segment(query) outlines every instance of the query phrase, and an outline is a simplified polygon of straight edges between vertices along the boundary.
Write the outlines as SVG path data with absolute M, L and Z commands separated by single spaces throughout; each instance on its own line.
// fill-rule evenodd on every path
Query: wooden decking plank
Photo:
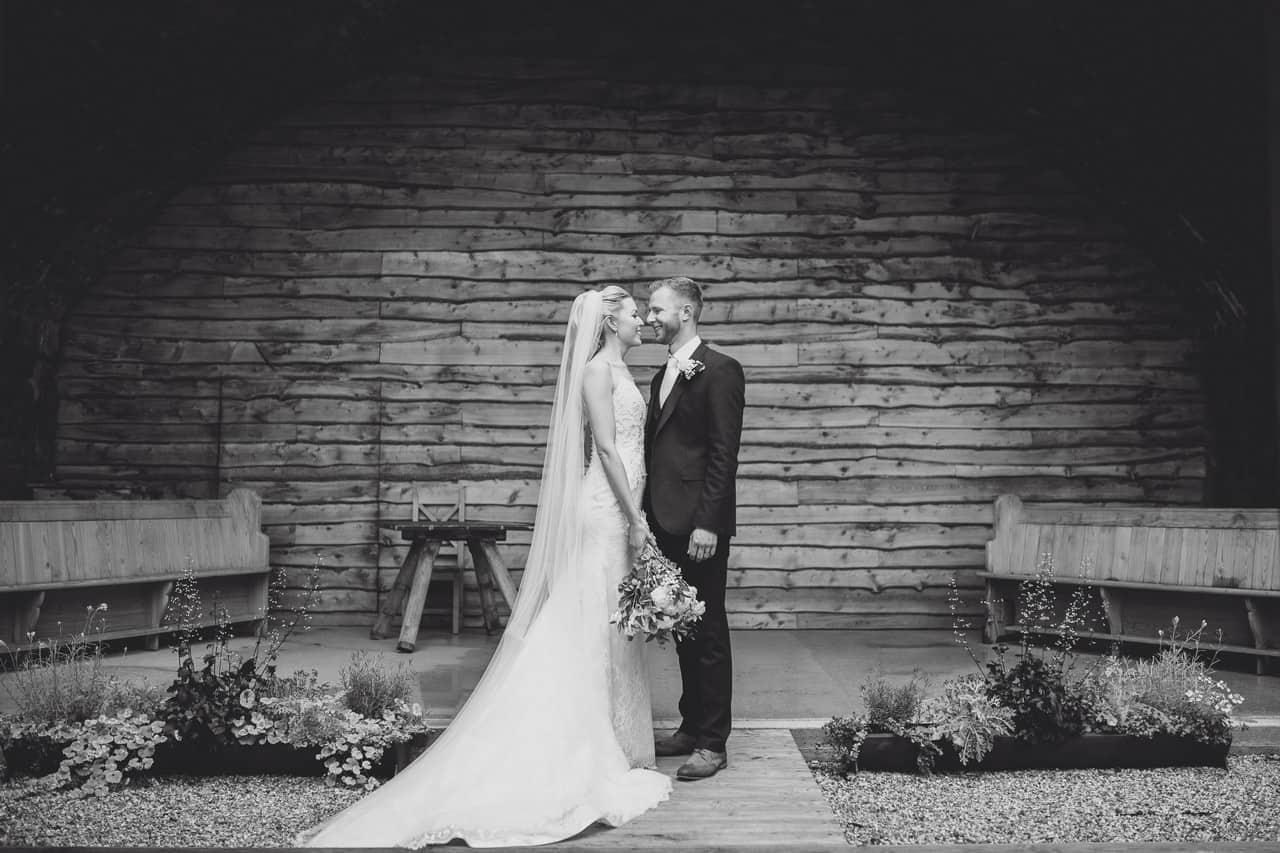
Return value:
M 675 781 L 671 799 L 619 828 L 591 830 L 558 846 L 569 848 L 625 849 L 659 847 L 687 850 L 697 847 L 779 847 L 799 844 L 817 847 L 844 844 L 843 834 L 788 730 L 735 730 L 729 742 L 729 766 L 711 779 L 689 782 Z M 684 758 L 660 758 L 657 769 L 673 777 Z

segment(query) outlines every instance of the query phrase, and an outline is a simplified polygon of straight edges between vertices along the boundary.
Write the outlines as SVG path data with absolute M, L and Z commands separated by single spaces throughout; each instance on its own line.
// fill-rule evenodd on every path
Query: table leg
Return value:
M 34 641 L 28 639 L 27 633 L 35 631 L 46 596 L 46 591 L 40 590 L 20 597 L 14 611 L 14 621 L 12 629 L 12 636 L 16 645 L 21 646 L 26 645 L 34 647 L 39 638 Z
M 489 559 L 482 549 L 482 542 L 468 539 L 467 545 L 472 554 L 478 589 L 482 606 L 483 621 L 486 633 L 491 634 L 496 627 L 500 625 L 494 593 L 494 577 Z
M 396 648 L 398 652 L 410 653 L 415 650 L 419 627 L 428 591 L 434 560 L 440 548 L 440 542 L 430 542 L 420 552 L 415 564 L 412 583 L 405 606 L 401 630 Z
M 1007 603 L 1001 595 L 1001 588 L 991 579 L 987 579 L 985 596 L 986 618 L 984 628 L 984 641 L 989 644 L 994 644 L 998 642 L 1003 634 L 1008 620 L 1008 608 Z
M 148 603 L 150 608 L 149 617 L 150 625 L 157 633 L 149 634 L 143 638 L 144 648 L 151 651 L 158 650 L 160 635 L 164 628 L 163 621 L 174 584 L 173 580 L 160 583 L 151 590 L 151 596 Z M 253 632 L 255 636 L 261 633 L 262 620 L 256 620 L 253 624 Z M 261 608 L 264 620 L 266 616 L 265 602 Z
M 391 626 L 392 620 L 400 613 L 405 597 L 409 590 L 415 568 L 426 543 L 422 540 L 415 540 L 400 568 L 389 592 L 382 605 L 381 610 L 370 632 L 371 639 L 385 639 L 392 635 Z
M 513 606 L 517 593 L 517 589 L 507 569 L 495 542 L 487 540 L 480 543 L 493 577 L 509 608 Z
M 1260 650 L 1266 650 L 1276 648 L 1276 637 L 1272 637 L 1268 618 L 1264 617 L 1262 601 L 1246 596 L 1245 601 L 1247 618 L 1253 638 L 1255 647 Z M 1260 654 L 1255 657 L 1255 666 L 1257 675 L 1267 675 L 1271 669 L 1275 668 L 1275 659 L 1265 655 Z

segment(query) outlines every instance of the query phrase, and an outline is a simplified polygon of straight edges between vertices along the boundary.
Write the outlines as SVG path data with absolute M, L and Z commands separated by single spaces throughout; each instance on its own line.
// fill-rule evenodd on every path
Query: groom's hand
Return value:
M 688 554 L 693 560 L 700 562 L 715 554 L 718 542 L 717 534 L 700 528 L 694 530 L 689 541 Z

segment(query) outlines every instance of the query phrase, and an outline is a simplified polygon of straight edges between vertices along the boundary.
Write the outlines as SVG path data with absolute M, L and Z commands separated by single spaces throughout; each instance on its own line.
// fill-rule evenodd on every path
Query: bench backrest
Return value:
M 221 500 L 152 500 L 34 501 L 0 502 L 0 590 L 127 582 L 181 576 L 190 560 L 196 575 L 262 572 L 268 568 L 268 540 L 260 529 L 260 500 L 254 492 L 238 488 Z
M 1061 577 L 1088 576 L 1099 579 L 1196 587 L 1232 587 L 1261 590 L 1280 590 L 1280 509 L 1070 505 L 1024 505 L 1016 496 L 1004 495 L 995 501 L 995 537 L 987 545 L 987 570 L 995 574 L 1034 575 L 1044 554 L 1052 554 L 1054 575 Z

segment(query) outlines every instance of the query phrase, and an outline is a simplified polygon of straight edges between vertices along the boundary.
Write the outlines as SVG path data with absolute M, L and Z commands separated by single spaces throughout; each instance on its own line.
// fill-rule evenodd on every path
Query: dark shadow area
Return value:
M 731 3 L 417 3 L 406 0 L 314 0 L 97 3 L 26 0 L 3 7 L 5 218 L 0 327 L 0 498 L 23 498 L 52 477 L 60 324 L 120 238 L 145 224 L 174 192 L 212 167 L 250 130 L 347 81 L 382 72 L 430 73 L 458 56 L 599 62 L 602 78 L 640 76 L 675 81 L 712 80 L 725 71 L 781 86 L 819 65 L 842 69 L 848 90 L 887 85 L 963 109 L 976 127 L 1012 130 L 1097 199 L 1169 277 L 1171 299 L 1184 301 L 1197 312 L 1209 402 L 1209 466 L 1206 503 L 1244 506 L 1277 505 L 1275 311 L 1269 280 L 1265 51 L 1262 0 L 1135 2 L 796 2 L 758 8 Z

